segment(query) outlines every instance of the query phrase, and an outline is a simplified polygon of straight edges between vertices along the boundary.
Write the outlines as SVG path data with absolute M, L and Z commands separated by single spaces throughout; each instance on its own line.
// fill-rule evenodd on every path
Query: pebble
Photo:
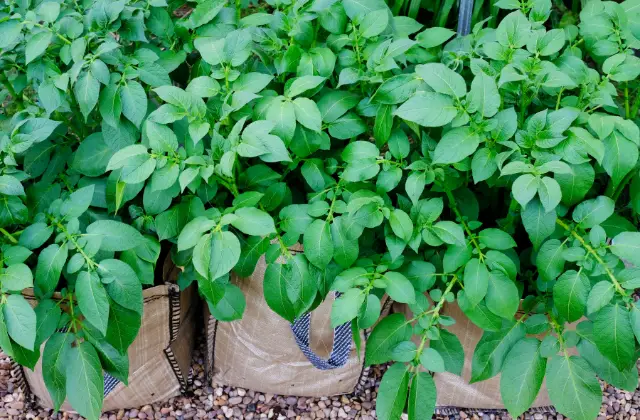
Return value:
M 264 419 L 295 420 L 336 419 L 376 420 L 375 401 L 384 367 L 375 366 L 361 395 L 345 395 L 332 397 L 310 398 L 265 394 L 241 388 L 233 388 L 207 382 L 204 371 L 204 343 L 200 343 L 194 354 L 192 366 L 193 386 L 188 395 L 171 398 L 167 401 L 145 405 L 141 408 L 123 409 L 104 414 L 100 420 L 119 420 L 138 419 L 142 420 L 233 419 L 260 420 Z M 11 365 L 9 360 L 0 350 L 0 420 L 10 417 L 33 420 L 80 420 L 79 415 L 70 413 L 58 413 L 25 403 L 23 395 L 16 388 L 11 375 Z M 637 414 L 640 410 L 640 389 L 633 393 L 619 390 L 608 384 L 603 384 L 603 403 L 598 420 L 638 420 Z M 487 413 L 461 410 L 452 414 L 435 416 L 439 420 L 457 420 L 461 419 L 480 420 L 505 420 L 511 418 L 505 414 Z M 525 414 L 524 418 L 531 420 L 565 420 L 561 414 L 536 413 Z M 405 413 L 401 419 L 406 420 Z

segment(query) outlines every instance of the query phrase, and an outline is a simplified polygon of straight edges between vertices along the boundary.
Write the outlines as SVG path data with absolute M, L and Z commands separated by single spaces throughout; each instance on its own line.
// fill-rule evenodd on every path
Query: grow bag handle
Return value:
M 469 34 L 471 30 L 471 24 L 474 4 L 474 0 L 460 0 L 458 22 L 458 27 L 457 32 L 459 36 L 465 36 Z
M 321 370 L 330 370 L 344 366 L 347 362 L 351 351 L 352 333 L 350 322 L 345 323 L 339 326 L 334 329 L 334 338 L 331 352 L 328 359 L 325 359 L 316 354 L 310 347 L 310 328 L 311 314 L 307 313 L 294 321 L 291 325 L 291 329 L 298 345 L 301 351 L 312 364 L 312 365 Z M 336 293 L 336 299 L 341 293 Z

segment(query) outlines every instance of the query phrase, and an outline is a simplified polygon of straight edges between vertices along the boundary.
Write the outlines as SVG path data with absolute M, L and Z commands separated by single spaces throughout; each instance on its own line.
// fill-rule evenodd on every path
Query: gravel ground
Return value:
M 248 390 L 207 384 L 204 377 L 202 344 L 195 351 L 193 361 L 194 389 L 189 395 L 173 398 L 166 402 L 146 406 L 135 409 L 104 413 L 102 420 L 147 419 L 165 419 L 169 420 L 196 419 L 223 419 L 227 418 L 246 419 L 271 418 L 281 420 L 289 419 L 304 420 L 330 418 L 371 420 L 375 419 L 375 399 L 383 368 L 375 368 L 370 376 L 368 386 L 363 396 L 342 396 L 327 398 L 309 398 L 264 394 Z M 0 351 L 0 419 L 78 419 L 78 414 L 59 413 L 26 404 L 20 391 L 15 389 L 11 376 L 11 366 L 8 358 Z M 630 393 L 602 384 L 604 392 L 602 409 L 597 420 L 615 419 L 635 420 L 640 410 L 640 390 Z M 498 420 L 510 418 L 509 416 L 487 413 L 466 413 L 462 411 L 455 415 L 436 418 L 441 419 L 469 419 Z M 556 415 L 535 413 L 525 415 L 525 418 L 539 420 L 564 419 L 563 415 Z

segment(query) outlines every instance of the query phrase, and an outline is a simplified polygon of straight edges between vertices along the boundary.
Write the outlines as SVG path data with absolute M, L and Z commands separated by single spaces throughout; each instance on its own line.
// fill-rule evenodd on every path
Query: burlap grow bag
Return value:
M 144 311 L 139 334 L 128 350 L 130 365 L 128 386 L 105 374 L 105 393 L 103 410 L 107 411 L 140 406 L 166 400 L 185 391 L 189 384 L 190 378 L 189 373 L 194 340 L 194 331 L 197 301 L 197 290 L 194 284 L 181 293 L 177 284 L 168 283 L 143 290 Z M 14 371 L 18 384 L 28 398 L 46 408 L 53 408 L 52 400 L 42 378 L 42 365 L 40 359 L 34 370 L 15 365 Z M 173 280 L 177 277 L 177 271 L 168 258 L 164 268 L 165 278 Z M 23 293 L 30 303 L 37 304 L 31 290 Z M 66 401 L 60 410 L 67 411 L 74 411 Z
M 462 311 L 457 304 L 444 304 L 443 314 L 453 317 L 456 321 L 454 325 L 447 327 L 448 331 L 454 334 L 459 338 L 465 354 L 462 376 L 446 372 L 433 374 L 437 391 L 436 414 L 447 415 L 458 414 L 463 408 L 466 413 L 482 411 L 487 412 L 498 410 L 506 410 L 501 398 L 500 387 L 500 375 L 481 382 L 470 384 L 473 354 L 476 346 L 483 334 L 483 330 L 476 326 Z M 532 406 L 531 411 L 554 413 L 555 409 L 549 399 L 545 381 L 543 383 L 537 397 Z M 394 312 L 404 313 L 409 319 L 413 316 L 407 305 L 401 304 L 394 304 Z M 420 340 L 415 335 L 412 340 Z
M 263 256 L 259 261 L 253 275 L 247 278 L 232 277 L 232 281 L 241 289 L 247 300 L 245 312 L 242 319 L 230 322 L 218 322 L 210 314 L 205 304 L 205 314 L 207 334 L 207 370 L 214 383 L 244 388 L 266 393 L 314 397 L 329 396 L 356 392 L 366 379 L 369 370 L 364 367 L 364 356 L 365 334 L 361 333 L 362 349 L 358 355 L 353 343 L 345 366 L 329 370 L 321 370 L 315 367 L 299 348 L 294 338 L 290 323 L 275 314 L 266 304 L 263 293 L 263 281 L 266 264 Z M 333 346 L 334 332 L 330 325 L 330 316 L 333 299 L 328 298 L 311 313 L 310 334 L 310 347 L 319 356 L 327 359 Z

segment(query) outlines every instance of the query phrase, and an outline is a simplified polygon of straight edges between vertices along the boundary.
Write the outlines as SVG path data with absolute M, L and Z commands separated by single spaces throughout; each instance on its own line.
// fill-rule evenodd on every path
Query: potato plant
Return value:
M 127 350 L 140 326 L 143 286 L 152 284 L 161 244 L 170 245 L 173 261 L 184 269 L 177 281 L 183 288 L 194 282 L 215 318 L 228 322 L 242 317 L 246 302 L 229 275 L 250 276 L 263 255 L 268 265 L 263 281 L 266 303 L 281 317 L 291 322 L 335 294 L 331 325 L 351 324 L 354 333 L 377 324 L 383 295 L 410 306 L 412 317 L 392 313 L 376 325 L 366 344 L 366 364 L 392 363 L 383 378 L 376 407 L 379 419 L 397 419 L 405 409 L 412 419 L 432 418 L 437 392 L 430 372 L 461 373 L 465 354 L 457 337 L 446 329 L 457 321 L 443 313 L 447 305 L 456 305 L 485 333 L 473 352 L 472 383 L 500 375 L 502 400 L 513 417 L 522 414 L 533 402 L 545 377 L 553 405 L 571 419 L 595 419 L 602 403 L 598 377 L 620 388 L 636 389 L 640 309 L 632 297 L 640 282 L 640 194 L 638 117 L 640 61 L 639 2 L 587 1 L 577 24 L 554 29 L 548 20 L 553 11 L 550 0 L 498 1 L 502 18 L 494 30 L 479 22 L 467 37 L 443 27 L 426 27 L 410 17 L 395 16 L 383 0 L 271 0 L 250 5 L 219 0 L 193 2 L 80 0 L 72 2 L 39 1 L 7 2 L 0 17 L 0 76 L 5 97 L 1 136 L 0 221 L 2 246 L 0 347 L 21 364 L 32 368 L 42 355 L 46 384 L 57 406 L 66 398 L 84 417 L 100 417 L 103 371 L 127 381 Z M 20 293 L 33 286 L 38 303 L 33 310 Z M 299 243 L 305 252 L 290 250 Z

